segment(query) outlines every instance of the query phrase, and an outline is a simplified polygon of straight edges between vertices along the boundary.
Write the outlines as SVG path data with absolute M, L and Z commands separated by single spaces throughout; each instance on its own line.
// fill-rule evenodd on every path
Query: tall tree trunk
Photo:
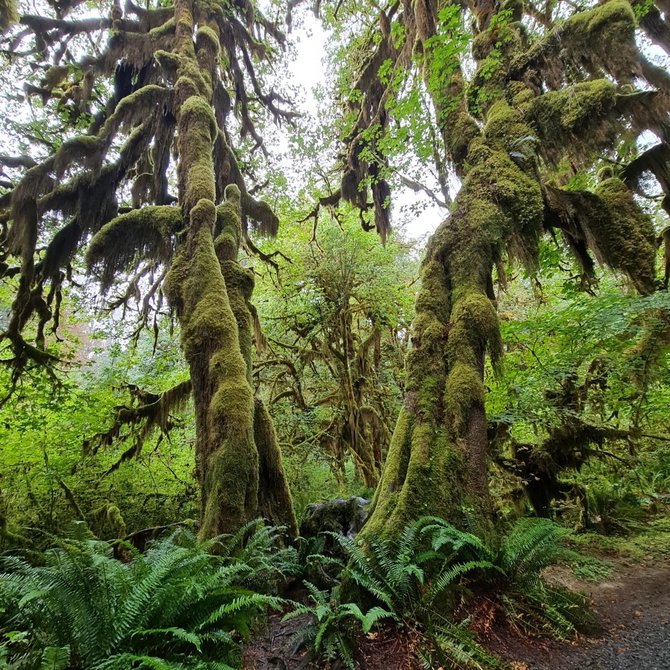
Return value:
M 394 433 L 366 533 L 393 533 L 421 515 L 437 515 L 488 533 L 492 522 L 492 506 L 487 483 L 487 428 L 483 379 L 487 352 L 495 366 L 503 353 L 491 280 L 493 268 L 511 239 L 521 255 L 536 247 L 544 219 L 544 205 L 540 186 L 532 174 L 533 164 L 521 168 L 509 158 L 510 142 L 532 132 L 519 113 L 504 102 L 502 95 L 490 96 L 481 112 L 485 125 L 482 131 L 467 109 L 457 54 L 451 74 L 435 83 L 430 40 L 436 33 L 435 9 L 428 1 L 417 3 L 417 35 L 425 43 L 424 73 L 449 158 L 464 181 L 452 214 L 439 226 L 429 242 L 421 273 L 421 288 L 417 297 L 411 350 L 407 358 L 407 394 Z M 484 32 L 497 4 L 481 1 L 471 8 L 479 20 L 479 32 Z M 484 59 L 489 51 L 481 48 L 478 57 Z
M 240 213 L 240 191 L 234 184 L 226 187 L 226 202 L 217 208 L 217 224 L 214 245 L 228 293 L 230 304 L 237 323 L 240 349 L 245 362 L 247 384 L 252 388 L 252 359 L 254 322 L 257 318 L 254 308 L 250 302 L 254 286 L 254 274 L 237 262 L 242 236 Z M 258 507 L 260 515 L 276 524 L 284 526 L 291 537 L 297 537 L 297 525 L 287 480 L 283 468 L 279 446 L 271 416 L 261 400 L 257 397 L 254 402 L 253 435 L 258 455 Z
M 177 100 L 179 197 L 185 219 L 185 238 L 177 252 L 165 282 L 165 291 L 180 320 L 182 346 L 190 369 L 196 418 L 196 471 L 201 493 L 201 536 L 206 537 L 232 532 L 259 514 L 259 467 L 261 462 L 266 483 L 278 487 L 279 492 L 263 491 L 261 510 L 274 521 L 284 523 L 294 533 L 295 527 L 288 488 L 275 443 L 269 446 L 258 436 L 264 451 L 261 459 L 254 435 L 256 408 L 250 377 L 252 336 L 250 312 L 247 302 L 253 289 L 253 277 L 236 261 L 240 240 L 240 190 L 231 184 L 226 190 L 227 201 L 217 211 L 213 151 L 219 130 L 212 109 L 212 83 L 217 66 L 219 38 L 216 25 L 200 27 L 194 39 L 193 2 L 177 0 L 175 7 L 176 31 L 175 48 L 171 56 L 177 65 L 176 96 Z M 282 500 L 279 511 L 275 514 L 277 506 L 265 504 L 270 495 Z M 265 425 L 264 437 L 274 433 L 266 426 L 270 416 L 262 415 L 260 423 Z

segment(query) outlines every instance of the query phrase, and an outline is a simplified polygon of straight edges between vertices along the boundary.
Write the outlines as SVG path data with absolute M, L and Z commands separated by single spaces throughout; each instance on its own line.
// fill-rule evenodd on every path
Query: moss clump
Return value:
M 178 148 L 181 165 L 179 173 L 180 191 L 183 195 L 183 206 L 187 212 L 199 201 L 205 199 L 213 202 L 215 198 L 215 183 L 212 154 L 213 143 L 218 133 L 218 129 L 211 106 L 205 99 L 199 96 L 191 96 L 181 106 L 178 117 Z
M 201 69 L 197 61 L 189 55 L 185 56 L 179 53 L 158 50 L 154 57 L 164 71 L 174 81 L 178 100 L 185 101 L 192 95 L 197 95 L 208 101 L 212 96 L 212 86 L 211 77 Z M 196 93 L 189 93 L 195 89 Z
M 210 53 L 213 60 L 219 59 L 220 51 L 220 44 L 218 35 L 210 26 L 200 26 L 196 34 L 196 51 L 204 50 Z
M 527 117 L 530 124 L 536 131 L 541 141 L 541 150 L 547 160 L 556 165 L 566 154 L 581 162 L 586 161 L 597 151 L 612 144 L 619 126 L 616 108 L 616 87 L 605 78 L 592 81 L 583 82 L 559 91 L 550 91 L 534 99 L 528 109 Z
M 472 54 L 478 64 L 467 92 L 468 108 L 473 115 L 482 117 L 492 104 L 502 96 L 506 83 L 510 63 L 513 57 L 524 50 L 524 27 L 519 23 L 510 20 L 506 14 L 498 14 L 491 22 L 489 29 L 478 34 L 473 41 Z
M 453 311 L 446 349 L 449 363 L 453 365 L 457 362 L 467 362 L 475 369 L 480 358 L 479 353 L 488 350 L 494 367 L 498 365 L 502 357 L 503 350 L 496 310 L 491 301 L 487 296 L 480 292 L 469 290 L 456 303 Z
M 459 276 L 458 284 L 483 286 L 488 278 L 491 263 L 497 259 L 506 245 L 511 254 L 530 267 L 536 266 L 537 243 L 543 228 L 544 204 L 540 187 L 536 179 L 524 170 L 532 171 L 533 165 L 531 158 L 522 168 L 514 162 L 507 151 L 490 149 L 483 141 L 478 141 L 468 157 L 476 162 L 468 173 L 464 190 L 458 201 L 459 214 L 464 220 L 464 230 L 453 242 L 453 251 L 450 255 L 450 271 Z M 479 274 L 472 271 L 480 267 Z
M 449 373 L 444 391 L 444 397 L 445 415 L 447 423 L 451 428 L 454 436 L 461 434 L 466 427 L 469 414 L 474 407 L 481 408 L 484 403 L 484 388 L 481 376 L 475 367 L 463 361 L 457 361 L 452 367 Z
M 447 146 L 454 161 L 457 165 L 463 163 L 468 153 L 468 149 L 470 142 L 479 136 L 481 131 L 475 120 L 466 112 L 456 115 L 455 123 L 448 123 L 445 133 Z
M 589 225 L 588 233 L 595 243 L 593 246 L 601 260 L 615 269 L 621 270 L 626 273 L 641 293 L 645 294 L 653 292 L 655 285 L 655 263 L 656 249 L 654 229 L 649 216 L 642 211 L 634 200 L 632 193 L 622 181 L 616 178 L 609 178 L 597 186 L 595 193 L 604 203 L 606 216 L 600 218 L 595 225 Z
M 241 208 L 241 194 L 239 188 L 234 184 L 229 184 L 225 190 L 225 202 L 217 208 L 217 215 L 215 249 L 218 257 L 221 262 L 228 260 L 236 260 L 242 237 L 240 216 Z
M 123 272 L 129 272 L 141 261 L 152 259 L 161 262 L 166 262 L 172 257 L 174 234 L 182 225 L 182 214 L 180 208 L 167 206 L 147 206 L 116 217 L 100 229 L 91 240 L 86 253 L 86 264 L 89 271 L 97 267 L 102 269 L 101 281 L 104 290 L 110 287 L 116 277 Z
M 568 19 L 560 29 L 561 45 L 564 54 L 568 55 L 578 64 L 587 67 L 594 75 L 603 70 L 618 80 L 631 80 L 639 71 L 639 53 L 635 44 L 636 19 L 630 3 L 625 0 L 611 0 L 598 5 L 592 10 L 577 13 Z
M 558 226 L 566 232 L 570 239 L 578 241 L 590 248 L 599 262 L 626 274 L 642 294 L 653 292 L 655 285 L 655 264 L 656 248 L 654 232 L 650 219 L 637 205 L 630 190 L 620 179 L 611 178 L 602 182 L 593 193 L 585 191 L 566 191 L 552 187 L 547 188 L 548 203 L 553 215 L 559 219 Z M 573 242 L 573 249 L 578 252 L 578 258 L 587 272 L 592 262 Z
M 562 24 L 557 25 L 523 52 L 517 54 L 513 61 L 511 70 L 518 75 L 530 74 L 533 79 L 539 79 L 552 89 L 557 89 L 572 81 L 571 76 L 574 71 L 587 70 L 592 77 L 602 77 L 604 72 L 621 82 L 631 81 L 640 71 L 639 53 L 635 41 L 636 20 L 629 2 L 625 0 L 611 0 L 597 4 L 591 9 L 575 13 Z
M 492 105 L 488 111 L 484 131 L 488 146 L 492 148 L 497 147 L 509 150 L 513 147 L 518 140 L 527 136 L 531 131 L 521 113 L 516 109 L 512 107 L 504 100 L 499 100 Z

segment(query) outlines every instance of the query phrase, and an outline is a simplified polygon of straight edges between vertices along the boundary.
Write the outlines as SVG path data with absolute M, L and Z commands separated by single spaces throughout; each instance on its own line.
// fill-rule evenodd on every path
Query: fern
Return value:
M 536 581 L 539 577 L 540 571 L 549 564 L 556 561 L 561 553 L 560 542 L 569 534 L 568 530 L 561 527 L 547 519 L 522 519 L 516 523 L 504 539 L 499 553 L 498 564 L 508 577 L 519 582 Z
M 43 650 L 39 665 L 40 670 L 67 670 L 70 660 L 70 649 L 68 645 L 61 647 L 47 647 Z
M 128 564 L 115 560 L 109 544 L 90 539 L 58 541 L 59 546 L 46 552 L 43 565 L 34 566 L 20 557 L 2 558 L 0 580 L 0 634 L 6 638 L 2 651 L 8 664 L 21 660 L 20 667 L 29 670 L 66 667 L 107 670 L 115 668 L 229 668 L 239 657 L 238 636 L 248 637 L 252 628 L 268 608 L 279 609 L 284 601 L 274 596 L 254 591 L 247 585 L 256 566 L 271 566 L 266 554 L 277 537 L 274 532 L 256 531 L 253 549 L 243 542 L 234 549 L 231 537 L 228 551 L 218 555 L 209 553 L 220 541 L 199 544 L 191 532 L 182 529 L 151 545 L 144 554 L 136 554 Z M 11 631 L 26 631 L 26 635 L 7 638 Z
M 320 590 L 312 582 L 304 581 L 311 604 L 296 604 L 294 610 L 286 614 L 282 620 L 287 621 L 300 616 L 309 615 L 309 622 L 305 625 L 293 636 L 292 643 L 295 647 L 307 646 L 314 662 L 337 660 L 348 668 L 355 668 L 353 649 L 359 626 L 366 635 L 380 619 L 396 618 L 394 614 L 380 607 L 373 607 L 364 613 L 356 603 L 340 603 L 340 589 L 335 587 L 332 592 Z

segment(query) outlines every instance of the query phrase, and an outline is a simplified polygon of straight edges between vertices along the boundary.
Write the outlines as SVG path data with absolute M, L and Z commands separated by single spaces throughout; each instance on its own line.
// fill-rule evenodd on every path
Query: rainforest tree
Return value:
M 292 260 L 281 265 L 282 285 L 276 286 L 267 281 L 261 284 L 257 299 L 268 343 L 264 354 L 258 357 L 255 374 L 260 390 L 265 389 L 277 421 L 277 429 L 283 441 L 301 463 L 316 458 L 328 463 L 340 486 L 344 485 L 346 461 L 352 460 L 358 480 L 367 488 L 374 488 L 378 481 L 402 391 L 402 366 L 412 305 L 412 289 L 415 267 L 409 246 L 394 238 L 382 246 L 375 237 L 362 230 L 353 207 L 335 221 L 323 216 L 314 230 L 301 223 L 283 227 L 282 239 L 267 242 Z M 277 300 L 278 290 L 283 299 Z
M 257 112 L 264 110 L 277 121 L 290 121 L 293 115 L 281 94 L 263 87 L 262 68 L 284 44 L 284 34 L 249 1 L 178 0 L 174 3 L 100 3 L 91 11 L 84 2 L 42 2 L 39 16 L 4 1 L 0 6 L 0 20 L 5 31 L 5 72 L 25 82 L 26 101 L 41 109 L 41 125 L 16 125 L 15 146 L 19 151 L 37 136 L 38 150 L 0 157 L 0 163 L 10 176 L 1 202 L 3 275 L 16 278 L 16 291 L 6 332 L 4 363 L 12 367 L 13 390 L 24 371 L 41 365 L 57 380 L 58 357 L 49 349 L 49 336 L 57 332 L 63 294 L 69 279 L 77 278 L 76 253 L 86 247 L 86 266 L 100 278 L 103 293 L 117 283 L 122 287 L 111 303 L 119 309 L 134 300 L 141 305 L 139 326 L 157 328 L 165 300 L 179 321 L 183 352 L 190 370 L 190 381 L 117 415 L 117 421 L 164 425 L 171 410 L 193 395 L 196 425 L 196 472 L 201 494 L 201 532 L 204 537 L 232 531 L 260 514 L 295 533 L 295 521 L 275 433 L 269 414 L 251 388 L 251 364 L 255 311 L 250 301 L 254 283 L 253 274 L 236 260 L 250 225 L 273 235 L 279 222 L 268 205 L 249 194 L 240 166 L 243 162 L 234 148 L 233 127 L 239 129 L 246 150 L 263 147 Z
M 411 133 L 399 131 L 419 115 L 412 91 L 425 90 L 436 146 L 437 171 L 460 186 L 450 213 L 431 238 L 423 263 L 410 352 L 407 358 L 407 392 L 375 499 L 367 532 L 393 532 L 421 514 L 437 514 L 458 523 L 469 522 L 483 529 L 489 527 L 492 509 L 487 484 L 487 426 L 483 377 L 487 358 L 494 369 L 500 367 L 503 350 L 496 311 L 495 279 L 503 286 L 505 259 L 518 259 L 532 272 L 538 265 L 538 242 L 545 233 L 562 237 L 580 264 L 585 285 L 594 281 L 594 258 L 627 277 L 641 295 L 656 291 L 656 234 L 650 217 L 634 194 L 645 195 L 644 183 L 650 178 L 660 186 L 666 211 L 670 189 L 668 174 L 670 77 L 639 49 L 641 32 L 667 52 L 668 6 L 614 0 L 577 9 L 569 3 L 474 0 L 466 2 L 391 2 L 368 21 L 358 40 L 359 51 L 366 54 L 355 76 L 349 74 L 348 120 L 341 187 L 323 201 L 349 200 L 374 213 L 375 226 L 383 238 L 389 225 L 388 206 L 393 152 Z M 652 357 L 668 340 L 669 316 L 665 310 L 648 313 L 648 332 L 639 348 L 640 357 Z M 579 175 L 593 175 L 602 164 L 597 185 L 587 189 Z M 656 139 L 648 149 L 638 141 L 642 134 Z

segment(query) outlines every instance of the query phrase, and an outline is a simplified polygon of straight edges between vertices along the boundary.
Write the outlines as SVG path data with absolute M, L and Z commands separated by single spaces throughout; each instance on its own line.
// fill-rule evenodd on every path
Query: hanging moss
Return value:
M 40 276 L 47 278 L 55 277 L 61 269 L 67 266 L 77 251 L 82 235 L 82 230 L 76 218 L 62 228 L 56 233 L 47 247 L 43 260 L 38 265 L 36 268 Z
M 608 216 L 588 224 L 588 235 L 596 241 L 594 246 L 600 259 L 614 269 L 621 270 L 627 274 L 641 293 L 645 294 L 653 292 L 655 285 L 655 260 L 656 254 L 655 233 L 649 216 L 642 211 L 634 200 L 632 193 L 622 181 L 616 178 L 609 178 L 597 186 L 595 194 L 603 200 Z
M 635 44 L 636 19 L 630 3 L 625 0 L 609 0 L 588 11 L 578 13 L 568 19 L 560 31 L 562 50 L 570 54 L 574 61 L 586 67 L 595 75 L 601 69 L 619 80 L 629 80 L 639 73 L 639 53 Z
M 635 346 L 627 352 L 627 357 L 632 379 L 639 389 L 645 390 L 651 381 L 652 371 L 658 370 L 658 362 L 664 352 L 670 348 L 670 310 L 664 309 L 654 309 L 648 311 L 643 318 L 643 329 L 642 334 Z
M 152 259 L 166 263 L 172 257 L 174 235 L 182 225 L 182 214 L 180 208 L 167 206 L 148 206 L 120 215 L 105 225 L 93 236 L 86 253 L 86 264 L 89 271 L 100 267 L 102 271 L 101 281 L 103 290 L 108 289 L 119 274 L 130 271 L 141 261 Z
M 526 75 L 536 78 L 538 73 L 550 88 L 557 89 L 571 80 L 571 74 L 577 70 L 586 69 L 592 76 L 599 77 L 605 72 L 620 81 L 627 82 L 640 73 L 639 54 L 635 41 L 636 20 L 629 2 L 625 0 L 610 0 L 597 4 L 594 8 L 576 13 L 563 23 L 556 26 L 523 52 L 516 54 L 510 69 L 520 78 Z
M 617 99 L 615 86 L 605 78 L 592 81 L 583 82 L 559 91 L 551 91 L 533 99 L 528 111 L 528 120 L 540 137 L 542 153 L 549 162 L 556 164 L 567 155 L 582 162 L 589 160 L 597 151 L 612 144 L 620 127 L 616 105 Z
M 641 293 L 645 294 L 655 290 L 655 263 L 656 249 L 654 232 L 650 219 L 637 205 L 630 190 L 622 181 L 616 178 L 610 178 L 601 183 L 593 193 L 584 191 L 569 191 L 548 187 L 546 191 L 549 207 L 558 220 L 557 226 L 564 230 L 569 237 L 576 241 L 583 241 L 599 262 L 626 274 Z M 583 261 L 578 255 L 578 260 Z

